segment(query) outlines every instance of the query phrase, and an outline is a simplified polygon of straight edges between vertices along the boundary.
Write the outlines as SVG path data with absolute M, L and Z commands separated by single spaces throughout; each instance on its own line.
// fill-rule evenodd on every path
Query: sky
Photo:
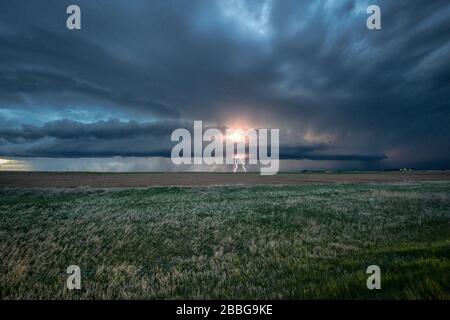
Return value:
M 170 159 L 171 143 L 170 134 L 175 128 L 192 128 L 193 120 L 202 120 L 206 126 L 224 128 L 280 128 L 280 170 L 380 170 L 406 167 L 420 169 L 450 169 L 450 2 L 446 0 L 423 1 L 419 0 L 304 0 L 163 0 L 110 0 L 84 1 L 44 0 L 40 1 L 4 0 L 0 3 L 0 170 L 149 171 L 228 171 L 227 166 L 174 166 Z M 81 9 L 81 30 L 67 30 L 66 7 L 76 3 Z M 381 7 L 381 30 L 367 30 L 367 6 L 375 4 Z

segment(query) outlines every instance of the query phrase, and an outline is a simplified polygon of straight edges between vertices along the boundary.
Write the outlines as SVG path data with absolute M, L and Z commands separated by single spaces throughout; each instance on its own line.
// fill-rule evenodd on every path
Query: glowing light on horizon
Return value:
M 245 135 L 244 135 L 242 130 L 238 129 L 234 129 L 234 131 L 230 134 L 226 136 L 226 139 L 232 140 L 234 142 L 244 142 L 245 140 Z
M 0 158 L 0 171 L 21 171 L 28 170 L 30 169 L 26 162 L 12 159 L 6 159 Z

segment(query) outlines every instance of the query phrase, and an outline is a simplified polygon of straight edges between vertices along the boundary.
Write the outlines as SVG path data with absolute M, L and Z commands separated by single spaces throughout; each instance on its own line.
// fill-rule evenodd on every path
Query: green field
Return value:
M 299 185 L 282 186 L 162 187 L 115 189 L 0 189 L 0 299 L 105 299 L 166 299 L 170 298 L 219 299 L 237 298 L 290 299 L 344 298 L 381 299 L 450 299 L 450 182 L 423 183 Z M 82 290 L 66 290 L 66 267 L 73 264 L 79 265 L 82 273 Z M 366 285 L 366 267 L 374 264 L 380 266 L 382 273 L 382 290 L 367 290 Z

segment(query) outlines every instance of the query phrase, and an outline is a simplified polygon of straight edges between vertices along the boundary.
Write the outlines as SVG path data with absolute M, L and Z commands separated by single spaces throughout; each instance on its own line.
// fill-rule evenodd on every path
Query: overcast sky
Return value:
M 120 171 L 177 170 L 170 162 L 170 133 L 177 127 L 192 127 L 192 120 L 201 120 L 209 126 L 231 127 L 280 128 L 282 169 L 383 169 L 406 167 L 435 169 L 450 167 L 450 2 L 446 0 L 423 1 L 335 0 L 229 0 L 77 1 L 47 0 L 37 1 L 1 0 L 0 8 L 0 169 L 59 170 L 103 170 Z M 77 3 L 81 8 L 82 30 L 72 31 L 66 29 L 66 7 Z M 382 11 L 382 30 L 367 30 L 368 4 L 378 4 Z M 222 170 L 227 169 L 198 167 L 189 169 Z

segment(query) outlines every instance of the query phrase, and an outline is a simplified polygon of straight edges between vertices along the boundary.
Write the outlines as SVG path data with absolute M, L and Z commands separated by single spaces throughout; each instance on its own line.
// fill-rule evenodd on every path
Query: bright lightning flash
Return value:
M 228 137 L 225 138 L 232 140 L 234 143 L 241 142 L 245 141 L 245 137 L 241 132 L 237 131 L 237 130 L 226 136 Z M 245 166 L 245 160 L 239 155 L 238 155 L 234 157 L 234 164 L 233 173 L 237 173 L 236 172 L 238 168 L 239 164 L 238 161 L 241 164 L 244 171 L 245 172 L 247 172 Z

